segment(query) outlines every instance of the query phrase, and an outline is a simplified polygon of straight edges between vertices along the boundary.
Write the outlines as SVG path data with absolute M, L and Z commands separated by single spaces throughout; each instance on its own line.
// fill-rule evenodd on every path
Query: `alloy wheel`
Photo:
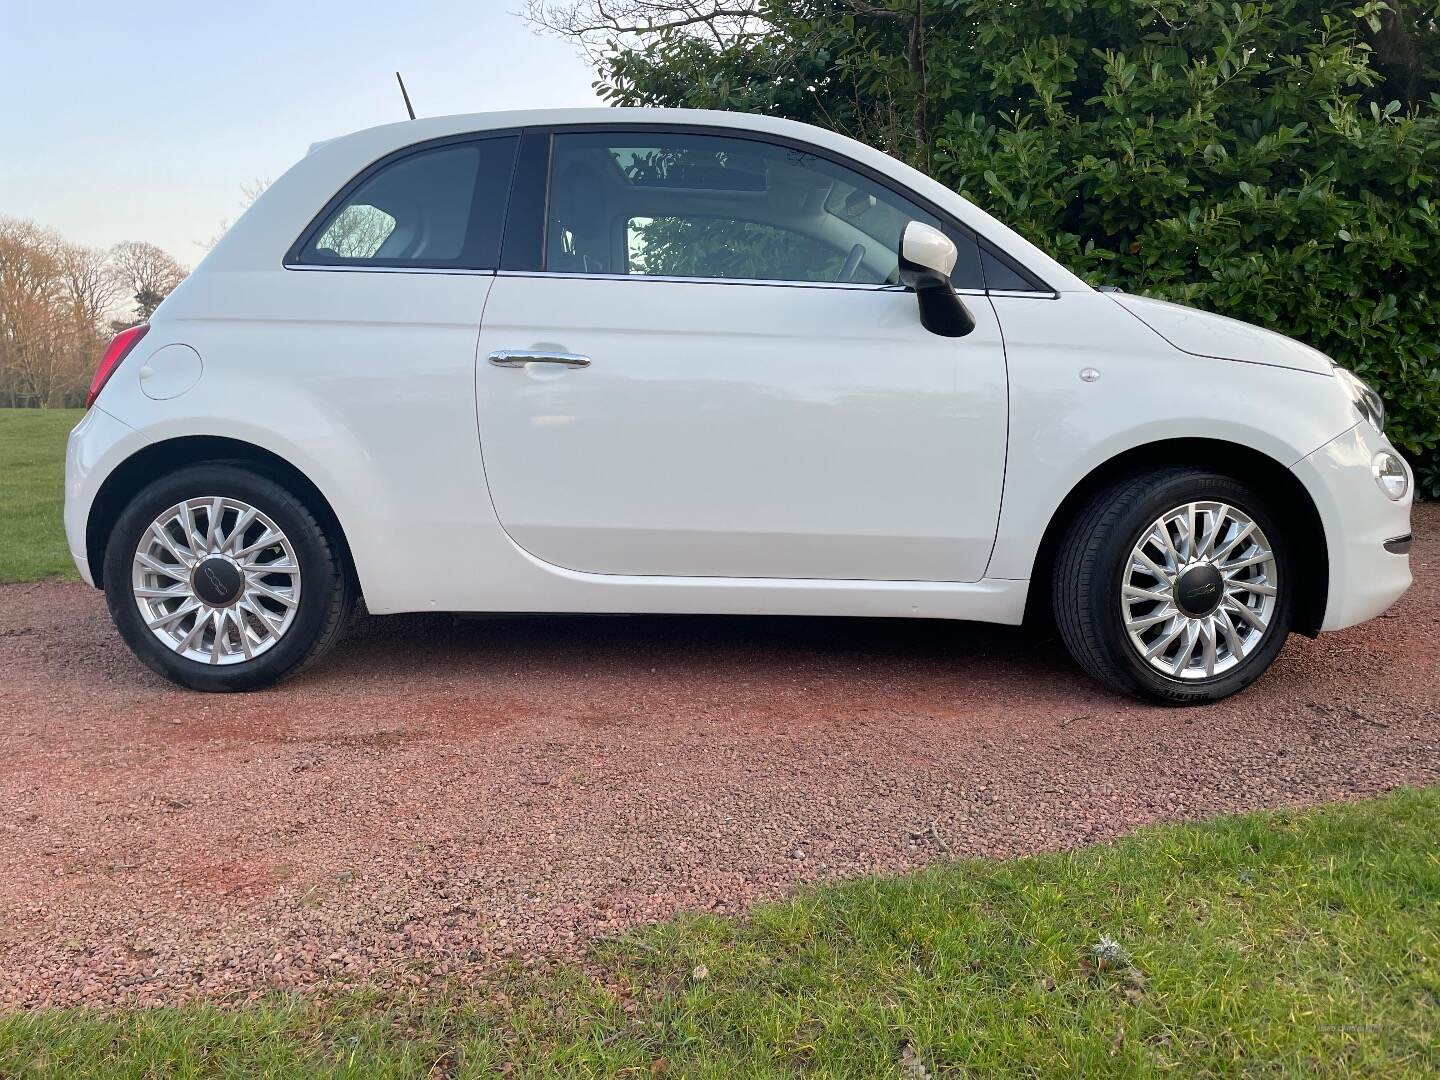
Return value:
M 274 647 L 292 626 L 300 602 L 301 574 L 294 547 L 274 521 L 252 505 L 233 497 L 211 496 L 177 502 L 157 517 L 142 534 L 133 559 L 132 594 L 146 626 L 171 652 L 208 665 L 228 665 L 249 661 Z
M 1279 585 L 1277 563 L 1271 544 L 1255 520 L 1234 506 L 1219 501 L 1195 501 L 1169 509 L 1144 530 L 1134 544 L 1122 574 L 1119 603 L 1127 638 L 1143 662 L 1167 677 L 1187 680 L 1210 679 L 1234 669 L 1257 649 L 1275 615 Z

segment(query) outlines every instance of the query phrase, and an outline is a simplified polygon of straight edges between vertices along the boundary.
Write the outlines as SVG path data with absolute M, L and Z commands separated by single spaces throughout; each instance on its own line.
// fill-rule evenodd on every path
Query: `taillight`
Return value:
M 93 405 L 97 397 L 124 358 L 132 351 L 148 331 L 149 324 L 140 324 L 116 334 L 106 348 L 92 379 L 84 407 L 88 409 Z

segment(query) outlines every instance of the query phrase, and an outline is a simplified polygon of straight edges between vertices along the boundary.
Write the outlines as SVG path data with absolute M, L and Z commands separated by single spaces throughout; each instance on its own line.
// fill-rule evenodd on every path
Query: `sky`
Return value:
M 192 267 L 225 221 L 239 215 L 245 186 L 278 177 L 317 141 L 406 117 L 393 72 L 401 71 L 418 116 L 520 108 L 598 104 L 591 88 L 594 75 L 568 42 L 537 36 L 515 12 L 524 0 L 289 0 L 116 3 L 111 0 L 0 0 L 0 215 L 33 219 L 75 242 L 104 248 L 123 240 L 149 240 Z

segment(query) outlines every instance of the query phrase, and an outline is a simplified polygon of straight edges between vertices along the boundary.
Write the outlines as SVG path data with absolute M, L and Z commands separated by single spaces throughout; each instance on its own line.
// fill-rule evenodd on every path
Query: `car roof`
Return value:
M 832 135 L 842 143 L 851 141 L 826 130 L 785 118 L 756 114 L 711 110 L 596 106 L 575 108 L 510 110 L 448 115 L 390 122 L 321 141 L 312 145 L 311 150 L 353 140 L 373 145 L 387 145 L 397 149 L 414 142 L 471 132 L 528 127 L 604 124 L 608 125 L 685 124 L 734 128 L 788 135 L 819 142 L 816 136 Z

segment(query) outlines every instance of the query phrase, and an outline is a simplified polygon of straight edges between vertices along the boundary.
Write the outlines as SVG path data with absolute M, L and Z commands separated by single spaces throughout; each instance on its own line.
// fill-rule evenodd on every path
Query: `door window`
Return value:
M 329 211 L 293 261 L 325 265 L 493 269 L 497 266 L 507 198 L 518 138 L 507 136 L 447 144 L 418 150 L 367 171 Z
M 635 131 L 626 133 L 559 133 L 553 142 L 546 237 L 546 270 L 561 273 L 872 284 L 897 284 L 899 240 L 905 224 L 914 219 L 941 227 L 936 215 L 856 171 L 801 149 L 728 136 Z M 975 241 L 961 236 L 957 286 L 983 289 Z

